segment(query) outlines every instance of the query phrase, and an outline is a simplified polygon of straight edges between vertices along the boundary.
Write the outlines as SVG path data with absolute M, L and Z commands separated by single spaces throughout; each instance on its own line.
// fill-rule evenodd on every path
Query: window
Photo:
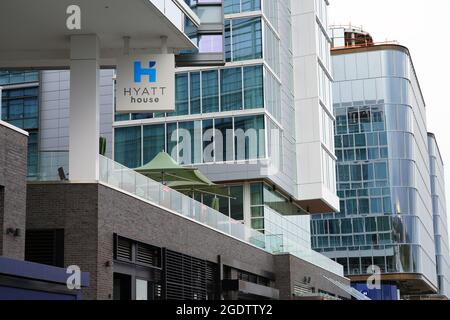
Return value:
M 160 124 L 158 125 L 151 125 L 143 127 L 143 155 L 144 159 L 143 163 L 145 164 L 149 162 L 160 152 L 165 150 L 165 124 Z
M 201 121 L 192 121 L 188 122 L 178 122 L 178 137 L 180 143 L 178 152 L 179 154 L 179 163 L 183 165 L 198 163 L 201 163 L 201 156 L 202 152 L 201 147 L 202 143 L 201 128 Z
M 230 187 L 230 193 L 233 198 L 230 199 L 230 217 L 235 220 L 240 221 L 244 220 L 243 203 L 243 187 L 241 186 L 234 186 Z
M 263 69 L 262 65 L 256 66 L 246 67 L 243 69 L 244 75 L 244 108 L 247 109 L 264 108 L 263 101 Z
M 224 5 L 223 3 L 224 9 L 224 13 L 226 14 L 230 14 L 243 12 L 256 11 L 261 9 L 261 1 L 259 0 L 224 0 Z
M 375 178 L 378 180 L 386 180 L 387 178 L 387 164 L 385 163 L 376 163 L 374 164 L 375 170 Z
M 25 71 L 27 72 L 19 71 L 0 71 L 0 85 L 8 85 L 22 83 L 36 82 L 39 81 L 39 72 L 35 71 Z
M 189 94 L 188 73 L 183 73 L 181 74 L 176 74 L 175 91 L 175 95 L 176 101 L 175 99 L 176 108 L 175 112 L 168 113 L 167 116 L 183 115 L 187 115 L 189 112 Z
M 214 129 L 213 120 L 211 119 L 209 120 L 203 120 L 202 122 L 203 142 L 203 162 L 205 163 L 209 163 L 214 162 Z
M 243 106 L 242 105 L 242 68 L 229 68 L 227 69 L 222 69 L 220 73 L 221 73 L 221 111 L 241 110 Z
M 178 149 L 177 149 L 179 138 L 178 139 L 177 123 L 167 123 L 166 126 L 166 141 L 167 145 L 166 152 L 171 155 L 174 160 L 178 162 Z
M 212 71 L 202 71 L 202 102 L 203 108 L 202 113 L 219 112 L 219 86 L 218 73 L 217 69 Z
M 235 160 L 242 160 L 255 159 L 264 157 L 264 129 L 264 116 L 252 116 L 250 117 L 236 117 L 234 126 L 235 128 Z
M 261 18 L 248 18 L 228 20 L 225 21 L 225 54 L 227 62 L 234 61 L 238 61 L 256 59 L 262 58 L 262 27 Z
M 201 113 L 201 106 L 200 85 L 200 72 L 194 72 L 190 73 L 190 114 L 197 114 Z
M 215 161 L 219 162 L 226 161 L 233 161 L 233 129 L 232 118 L 221 118 L 219 119 L 215 119 L 215 135 L 216 133 L 215 140 Z
M 136 168 L 141 166 L 141 126 L 132 127 L 118 128 L 115 129 L 115 155 L 114 160 L 129 168 Z

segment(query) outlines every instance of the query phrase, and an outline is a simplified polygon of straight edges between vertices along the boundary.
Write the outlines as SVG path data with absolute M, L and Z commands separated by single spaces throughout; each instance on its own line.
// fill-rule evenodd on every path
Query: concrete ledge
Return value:
M 29 135 L 30 134 L 26 131 L 10 124 L 2 120 L 0 120 L 0 125 L 15 131 L 24 135 L 28 137 Z

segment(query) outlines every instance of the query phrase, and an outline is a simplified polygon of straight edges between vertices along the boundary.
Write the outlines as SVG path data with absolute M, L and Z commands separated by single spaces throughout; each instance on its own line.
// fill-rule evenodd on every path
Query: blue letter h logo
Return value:
M 143 82 L 141 80 L 142 76 L 147 75 L 149 78 L 149 83 L 156 82 L 156 70 L 155 65 L 156 67 L 156 62 L 154 61 L 149 61 L 149 69 L 143 69 L 141 65 L 141 61 L 135 61 L 134 64 L 134 81 L 135 83 L 139 83 Z

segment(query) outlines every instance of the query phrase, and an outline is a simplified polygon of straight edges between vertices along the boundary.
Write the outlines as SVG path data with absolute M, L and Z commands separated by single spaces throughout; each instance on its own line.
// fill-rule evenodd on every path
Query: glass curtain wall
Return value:
M 367 267 L 373 264 L 378 265 L 383 272 L 411 272 L 424 273 L 433 282 L 435 272 L 433 258 L 432 216 L 430 210 L 430 189 L 427 177 L 429 169 L 424 156 L 427 149 L 424 142 L 426 134 L 425 121 L 423 117 L 424 107 L 409 56 L 401 50 L 379 51 L 337 55 L 332 58 L 335 81 L 333 90 L 336 121 L 335 132 L 335 144 L 337 159 L 337 186 L 340 199 L 340 213 L 314 216 L 311 224 L 313 247 L 344 265 L 346 275 L 367 273 Z

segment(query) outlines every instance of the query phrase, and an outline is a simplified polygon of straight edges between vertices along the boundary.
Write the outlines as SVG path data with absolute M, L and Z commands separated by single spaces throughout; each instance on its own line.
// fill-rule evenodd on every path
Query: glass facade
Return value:
M 261 0 L 223 0 L 224 8 L 224 13 L 227 14 L 232 14 L 244 12 L 257 11 L 261 9 Z
M 432 202 L 433 214 L 433 224 L 436 255 L 436 264 L 437 278 L 439 290 L 439 294 L 446 296 L 448 298 L 450 295 L 450 258 L 449 241 L 447 215 L 446 199 L 445 192 L 445 183 L 444 166 L 436 139 L 433 134 L 428 134 L 428 142 L 430 161 L 430 175 Z
M 227 62 L 257 59 L 262 59 L 262 23 L 261 18 L 257 17 L 255 18 L 249 18 L 227 19 L 225 21 L 225 56 Z
M 3 85 L 10 85 L 14 84 L 20 86 L 9 89 L 6 86 L 2 91 L 2 102 L 1 119 L 13 125 L 29 132 L 28 147 L 28 177 L 32 179 L 38 175 L 38 145 L 39 123 L 39 85 L 33 83 L 39 81 L 39 72 L 0 72 L 0 83 Z M 29 81 L 31 86 L 26 85 Z M 23 87 L 19 85 L 24 85 Z
M 160 150 L 165 150 L 180 164 L 195 165 L 204 170 L 213 181 L 240 181 L 241 185 L 229 185 L 229 191 L 234 197 L 227 200 L 219 199 L 220 212 L 266 235 L 270 247 L 276 252 L 284 250 L 308 252 L 313 256 L 319 256 L 327 263 L 328 259 L 311 251 L 310 218 L 302 209 L 293 204 L 292 198 L 296 191 L 296 123 L 294 96 L 294 70 L 291 13 L 290 1 L 266 0 L 224 0 L 224 51 L 226 63 L 224 67 L 185 69 L 176 74 L 176 103 L 174 112 L 143 115 L 117 115 L 115 124 L 115 161 L 131 168 L 148 163 Z M 322 104 L 324 109 L 322 129 L 327 133 L 326 144 L 329 150 L 324 149 L 323 159 L 331 189 L 335 188 L 332 121 L 330 78 L 328 69 L 324 66 L 320 85 Z M 212 196 L 195 194 L 193 198 L 209 206 L 215 201 Z M 325 48 L 321 54 L 328 67 L 329 59 Z M 140 152 L 132 151 L 125 155 L 127 148 L 141 148 Z M 186 2 L 195 8 L 196 1 Z M 272 164 L 276 170 L 272 171 Z
M 169 122 L 165 123 L 119 127 L 115 127 L 115 148 L 114 152 L 116 161 L 130 168 L 135 168 L 149 162 L 161 151 L 166 151 L 181 164 L 186 165 L 190 164 L 217 163 L 228 161 L 253 160 L 265 158 L 267 153 L 265 145 L 265 123 L 263 114 L 249 117 L 245 116 L 237 117 L 216 118 L 201 120 Z
M 433 237 L 431 233 L 432 219 L 427 150 L 425 118 L 425 107 L 408 53 L 399 50 L 378 50 L 345 54 L 336 54 L 333 58 L 334 77 L 336 81 L 333 88 L 336 123 L 335 128 L 335 144 L 338 161 L 336 168 L 337 174 L 337 188 L 340 199 L 340 213 L 314 216 L 311 224 L 313 248 L 343 264 L 345 273 L 349 275 L 365 274 L 369 266 L 378 265 L 384 273 L 410 272 L 424 274 L 431 282 L 435 282 L 435 270 Z
M 149 119 L 160 117 L 167 117 L 187 115 L 196 115 L 220 112 L 256 109 L 264 109 L 266 103 L 275 114 L 279 114 L 279 95 L 274 97 L 267 97 L 267 104 L 264 100 L 264 76 L 270 73 L 261 65 L 250 65 L 250 66 L 231 68 L 225 68 L 217 70 L 209 70 L 180 73 L 176 75 L 176 102 L 175 111 L 165 114 L 116 114 L 115 121 L 123 121 Z M 279 86 L 274 85 L 271 91 L 275 91 Z
M 0 71 L 0 86 L 27 83 L 34 82 L 38 82 L 39 80 L 39 72 L 35 71 Z

